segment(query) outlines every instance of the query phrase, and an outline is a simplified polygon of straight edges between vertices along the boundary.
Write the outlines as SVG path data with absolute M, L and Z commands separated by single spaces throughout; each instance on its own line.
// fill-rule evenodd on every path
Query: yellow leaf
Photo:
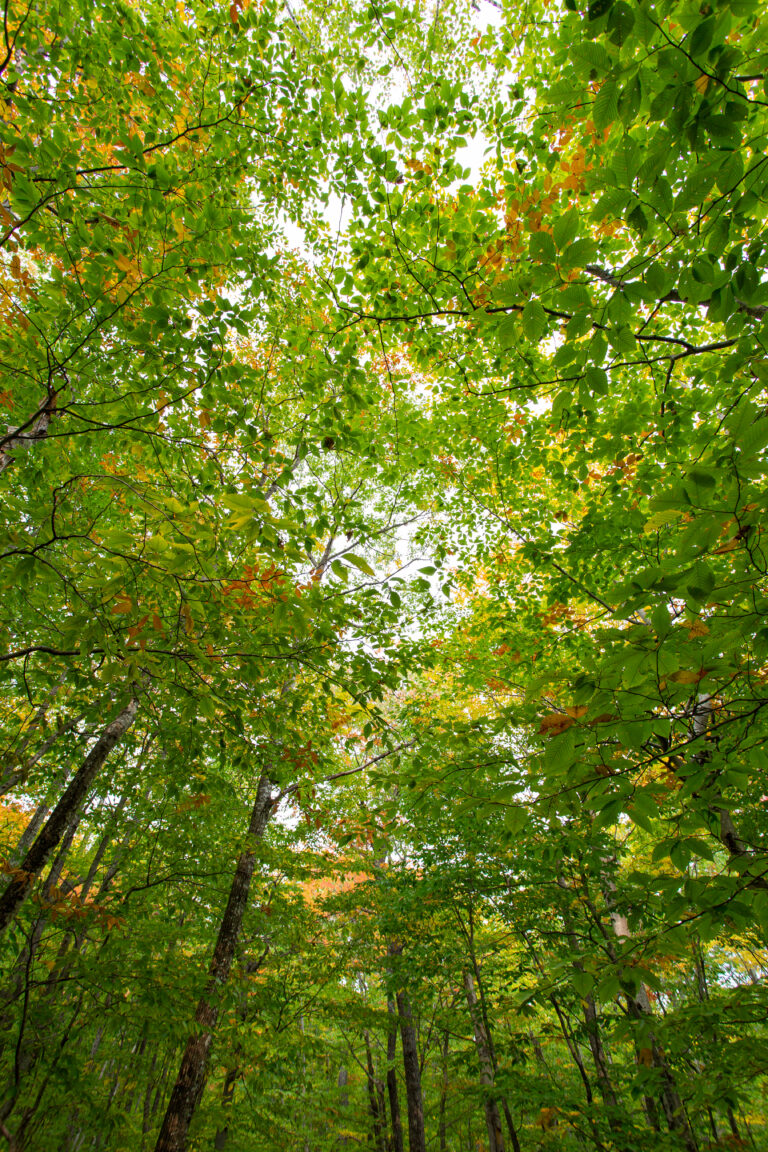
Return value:
M 686 685 L 698 683 L 706 674 L 706 670 L 702 669 L 698 671 L 686 670 L 680 670 L 674 673 L 670 677 L 671 680 L 678 684 Z

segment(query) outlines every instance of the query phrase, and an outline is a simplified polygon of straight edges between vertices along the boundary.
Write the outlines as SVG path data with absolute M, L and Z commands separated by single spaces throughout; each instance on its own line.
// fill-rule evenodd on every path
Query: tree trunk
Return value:
M 475 1009 L 475 1014 L 481 1023 L 486 1049 L 492 1072 L 495 1081 L 498 1069 L 493 1040 L 481 976 L 474 943 L 473 911 L 470 905 L 468 928 L 463 929 L 467 943 L 479 995 L 479 1015 Z M 521 1152 L 518 1134 L 507 1102 L 503 1099 L 502 1103 L 513 1152 Z
M 195 1018 L 198 1028 L 188 1039 L 154 1152 L 182 1152 L 186 1149 L 189 1125 L 204 1088 L 210 1051 L 219 1013 L 220 994 L 228 980 L 247 904 L 255 861 L 255 841 L 261 838 L 268 822 L 272 806 L 271 783 L 267 775 L 261 775 L 247 835 L 252 842 L 239 857 L 225 910 L 222 919 L 205 989 L 198 1003 Z
M 363 1034 L 366 1054 L 366 1069 L 367 1087 L 373 1131 L 374 1144 L 378 1152 L 386 1152 L 386 1146 L 384 1135 L 383 1117 L 380 1113 L 376 1079 L 369 1033 L 366 1029 Z
M 50 806 L 59 791 L 69 777 L 70 772 L 69 768 L 64 768 L 57 774 L 47 792 L 45 798 L 36 809 L 26 827 L 23 831 L 10 857 L 11 867 L 17 867 L 38 834 L 50 812 Z
M 106 726 L 103 732 L 64 792 L 40 833 L 22 861 L 12 880 L 0 900 L 0 931 L 4 930 L 14 918 L 20 906 L 29 893 L 34 881 L 59 843 L 65 830 L 85 800 L 97 773 L 118 741 L 132 725 L 138 708 L 138 699 L 134 696 L 116 719 Z
M 387 1082 L 392 1138 L 392 1152 L 404 1152 L 402 1127 L 399 1103 L 397 1075 L 394 1063 L 396 1055 L 397 1036 L 396 1013 L 396 1007 L 393 999 L 387 998 L 387 1008 L 393 1022 L 387 1038 Z
M 448 1087 L 448 1063 L 449 1041 L 449 1033 L 447 1029 L 443 1034 L 443 1042 L 441 1048 L 441 1088 L 438 1119 L 438 1135 L 440 1152 L 447 1152 L 447 1138 L 446 1111 Z
M 409 998 L 404 990 L 399 990 L 396 997 L 400 1024 L 400 1031 L 402 1047 L 408 1117 L 409 1143 L 410 1152 L 426 1152 L 421 1077 L 416 1035 Z
M 226 1113 L 231 1113 L 237 1079 L 240 1074 L 239 1066 L 226 1070 L 222 1092 L 222 1107 Z M 214 1138 L 214 1149 L 218 1152 L 223 1152 L 228 1141 L 230 1120 L 228 1115 L 221 1128 L 217 1128 Z
M 346 1114 L 349 1107 L 349 1097 L 347 1089 L 348 1085 L 348 1072 L 345 1064 L 340 1064 L 337 1080 L 337 1086 L 339 1090 L 339 1107 L 340 1113 L 346 1120 Z M 348 1138 L 342 1134 L 339 1138 L 339 1142 L 342 1146 L 346 1146 L 348 1142 Z
M 654 1035 L 649 1034 L 649 1055 L 651 1063 L 661 1073 L 662 1085 L 660 1100 L 669 1129 L 679 1136 L 688 1152 L 698 1152 L 698 1146 L 679 1094 L 673 1073 L 659 1044 Z M 615 910 L 614 887 L 609 876 L 606 880 L 605 897 L 614 934 L 620 941 L 631 937 L 626 916 Z M 653 1013 L 646 987 L 642 983 L 636 995 L 627 995 L 626 999 L 630 1015 L 636 1019 L 652 1017 Z M 649 1119 L 653 1125 L 653 1110 L 649 1110 Z M 614 952 L 610 960 L 618 962 Z
M 489 1152 L 504 1152 L 505 1147 L 498 1104 L 493 1090 L 494 1080 L 494 1070 L 488 1042 L 488 1038 L 476 996 L 473 979 L 469 969 L 465 968 L 463 972 L 463 980 L 467 1003 L 474 1034 L 476 1051 L 480 1067 L 480 1076 L 484 1089 L 484 1106 L 488 1139 Z

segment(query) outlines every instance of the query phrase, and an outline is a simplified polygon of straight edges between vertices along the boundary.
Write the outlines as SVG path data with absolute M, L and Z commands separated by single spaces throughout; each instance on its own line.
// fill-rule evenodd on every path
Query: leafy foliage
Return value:
M 766 1046 L 768 586 L 763 537 L 768 497 L 768 285 L 765 262 L 768 31 L 753 0 L 515 4 L 355 4 L 41 3 L 6 6 L 3 26 L 0 239 L 0 648 L 4 890 L 0 895 L 0 1131 L 11 1149 L 332 1149 L 368 1142 L 380 1152 L 447 1150 L 766 1148 Z

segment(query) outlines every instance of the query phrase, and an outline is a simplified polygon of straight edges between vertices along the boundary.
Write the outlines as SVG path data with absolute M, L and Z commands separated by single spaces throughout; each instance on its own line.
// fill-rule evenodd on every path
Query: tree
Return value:
M 8 423 L 0 438 L 0 652 L 4 883 L 0 892 L 0 1131 L 11 1149 L 333 1149 L 367 1142 L 379 1152 L 421 1149 L 696 1150 L 765 1144 L 766 786 L 766 354 L 765 343 L 766 43 L 757 3 L 603 0 L 499 8 L 494 4 L 184 4 L 7 7 L 3 27 L 0 392 Z

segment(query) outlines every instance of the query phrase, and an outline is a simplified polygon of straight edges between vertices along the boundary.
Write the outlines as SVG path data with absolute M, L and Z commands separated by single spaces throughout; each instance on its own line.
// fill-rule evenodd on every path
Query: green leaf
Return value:
M 345 552 L 343 559 L 348 563 L 352 565 L 367 575 L 375 578 L 375 572 L 367 561 L 360 557 Z
M 544 334 L 547 322 L 546 314 L 539 300 L 531 300 L 525 306 L 522 313 L 522 327 L 527 338 L 533 342 L 538 342 Z
M 593 120 L 598 131 L 602 131 L 618 118 L 618 89 L 616 83 L 612 80 L 606 80 L 600 89 L 594 102 L 592 112 Z
M 572 209 L 556 219 L 553 224 L 553 239 L 558 250 L 562 251 L 575 240 L 580 228 L 581 219 L 578 209 Z

